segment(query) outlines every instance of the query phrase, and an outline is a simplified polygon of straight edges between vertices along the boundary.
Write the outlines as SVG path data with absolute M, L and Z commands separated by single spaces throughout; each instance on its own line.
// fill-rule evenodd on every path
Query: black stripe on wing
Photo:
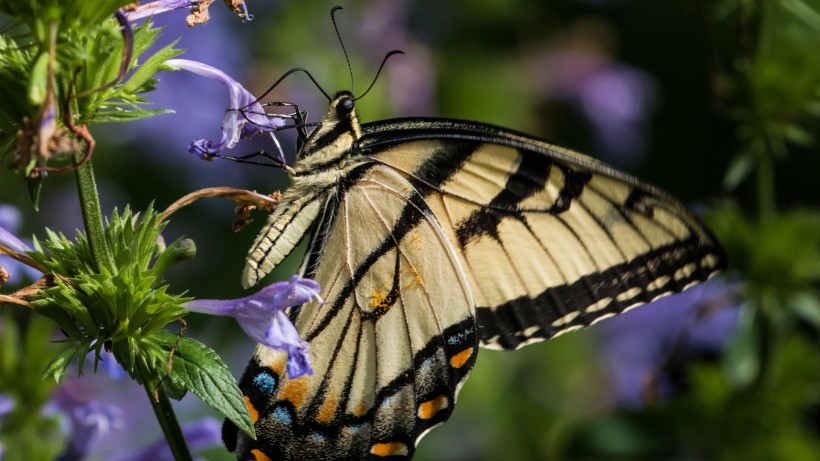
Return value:
M 416 172 L 416 177 L 423 178 L 427 188 L 419 189 L 420 194 L 413 194 L 408 198 L 409 202 L 405 207 L 396 227 L 392 231 L 391 235 L 386 235 L 382 242 L 355 268 L 352 278 L 346 282 L 344 287 L 334 305 L 352 294 L 362 276 L 367 273 L 376 261 L 396 246 L 394 241 L 400 241 L 423 219 L 436 219 L 432 215 L 426 216 L 419 210 L 429 210 L 424 200 L 423 193 L 433 191 L 429 187 L 437 187 L 443 184 L 461 169 L 463 165 L 481 144 L 471 142 L 455 142 L 441 145 Z M 310 278 L 315 274 L 315 270 L 322 255 L 322 239 L 316 239 L 316 244 L 309 249 L 305 266 L 307 269 L 302 276 Z M 348 174 L 342 182 L 341 195 L 373 165 L 365 165 Z M 309 341 L 323 330 L 335 317 L 335 311 L 330 311 L 305 339 Z M 332 227 L 334 216 L 316 232 L 325 232 Z M 290 312 L 293 319 L 298 315 L 298 307 Z
M 274 370 L 259 363 L 254 356 L 239 383 L 251 407 L 258 411 L 260 418 L 256 425 L 258 440 L 244 439 L 239 448 L 239 460 L 255 461 L 252 451 L 259 450 L 271 459 L 305 460 L 324 459 L 359 461 L 362 453 L 371 453 L 370 459 L 389 460 L 409 459 L 415 450 L 416 442 L 426 431 L 449 418 L 455 405 L 453 399 L 458 387 L 474 365 L 478 346 L 475 318 L 468 318 L 443 330 L 441 335 L 433 338 L 413 356 L 413 367 L 406 370 L 377 392 L 374 406 L 362 415 L 341 414 L 327 425 L 312 419 L 299 419 L 293 406 L 288 400 L 276 401 L 271 400 L 282 382 L 282 377 Z M 424 392 L 417 396 L 418 408 L 412 413 L 396 413 L 395 418 L 409 418 L 414 421 L 405 426 L 413 429 L 404 433 L 380 433 L 378 429 L 367 427 L 375 417 L 375 412 L 419 377 L 424 380 Z M 335 446 L 333 441 L 350 440 L 345 435 L 368 432 L 373 431 L 373 438 L 362 439 L 359 446 Z M 237 429 L 229 421 L 223 427 L 223 439 L 236 441 Z M 338 399 L 344 399 L 350 392 L 349 381 Z M 446 363 L 441 363 L 438 359 L 441 354 L 451 359 Z M 382 450 L 383 455 L 375 456 L 374 451 Z M 394 455 L 388 454 L 391 449 L 398 450 Z M 445 370 L 432 367 L 445 367 L 450 368 Z
M 586 275 L 571 283 L 549 288 L 534 297 L 520 297 L 498 306 L 481 306 L 477 308 L 479 332 L 482 342 L 508 349 L 514 349 L 534 340 L 547 339 L 564 332 L 584 327 L 604 318 L 621 313 L 637 305 L 647 303 L 663 295 L 681 291 L 691 284 L 705 280 L 725 267 L 725 259 L 711 249 L 705 247 L 694 236 L 648 252 L 630 261 L 609 268 L 601 272 Z M 528 319 L 528 325 L 520 325 L 520 318 Z M 597 301 L 590 305 L 590 300 Z

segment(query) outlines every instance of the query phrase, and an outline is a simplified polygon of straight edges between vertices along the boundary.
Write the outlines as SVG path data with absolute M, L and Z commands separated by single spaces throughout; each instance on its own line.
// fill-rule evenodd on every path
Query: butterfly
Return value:
M 511 350 L 581 328 L 708 279 L 727 265 L 721 246 L 700 220 L 669 194 L 594 159 L 512 130 L 475 122 L 434 118 L 402 118 L 366 124 L 359 123 L 352 92 L 337 92 L 317 128 L 301 142 L 291 177 L 293 182 L 250 250 L 242 280 L 246 287 L 254 285 L 281 262 L 306 237 L 307 249 L 301 268 L 302 275 L 319 281 L 325 303 L 310 302 L 289 311 L 301 337 L 309 342 L 314 374 L 290 379 L 285 370 L 287 354 L 259 346 L 239 383 L 255 421 L 256 441 L 227 425 L 222 437 L 241 460 L 311 460 L 410 459 L 422 435 L 450 417 L 459 392 L 475 362 L 480 347 Z

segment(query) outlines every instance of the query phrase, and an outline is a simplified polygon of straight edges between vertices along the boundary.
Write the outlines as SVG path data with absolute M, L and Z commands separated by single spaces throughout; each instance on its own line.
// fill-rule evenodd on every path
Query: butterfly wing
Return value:
M 512 131 L 478 123 L 437 119 L 404 119 L 363 125 L 363 135 L 357 146 L 361 153 L 404 174 L 422 195 L 455 248 L 476 301 L 481 345 L 492 348 L 513 349 L 588 325 L 709 278 L 727 264 L 719 244 L 699 220 L 677 200 L 654 187 L 591 158 Z
M 314 374 L 291 379 L 285 373 L 286 355 L 260 346 L 240 383 L 256 421 L 258 440 L 242 439 L 238 447 L 239 459 L 337 460 L 382 459 L 407 459 L 412 455 L 417 441 L 426 431 L 449 417 L 460 387 L 474 363 L 478 345 L 473 300 L 459 260 L 436 219 L 420 195 L 406 179 L 388 167 L 375 166 L 338 197 L 338 203 L 328 203 L 305 263 L 305 275 L 317 279 L 323 288 L 324 304 L 308 303 L 292 313 L 301 336 L 309 342 Z

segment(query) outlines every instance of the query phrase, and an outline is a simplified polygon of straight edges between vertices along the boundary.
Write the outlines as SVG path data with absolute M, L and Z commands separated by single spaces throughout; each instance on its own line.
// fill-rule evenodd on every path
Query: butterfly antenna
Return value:
M 259 102 L 271 92 L 286 78 L 292 74 L 297 72 L 301 72 L 305 73 L 308 77 L 319 90 L 327 99 L 329 101 L 333 100 L 328 94 L 319 84 L 316 80 L 306 69 L 302 68 L 293 68 L 288 71 L 283 75 L 274 83 L 263 93 L 258 98 L 241 109 L 245 109 Z
M 366 95 L 373 87 L 378 79 L 379 76 L 388 59 L 392 56 L 396 54 L 406 54 L 401 50 L 392 50 L 385 55 L 381 64 L 378 69 L 376 74 L 373 80 L 369 86 L 363 94 L 355 98 L 354 101 L 360 99 Z
M 351 93 L 355 95 L 355 87 L 352 69 L 351 63 L 343 41 L 336 22 L 335 16 L 335 12 L 344 8 L 338 5 L 331 8 L 331 17 L 336 34 L 343 51 L 348 67 L 349 72 L 351 81 Z

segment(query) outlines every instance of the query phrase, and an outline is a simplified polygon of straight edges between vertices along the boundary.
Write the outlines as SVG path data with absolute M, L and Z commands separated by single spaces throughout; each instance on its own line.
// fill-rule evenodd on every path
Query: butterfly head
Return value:
M 306 141 L 302 144 L 297 157 L 297 172 L 301 162 L 304 169 L 310 169 L 315 162 L 313 158 L 324 163 L 335 158 L 341 160 L 351 152 L 353 143 L 361 136 L 361 130 L 355 106 L 353 93 L 347 91 L 340 91 L 332 98 L 327 113 L 323 116 L 319 125 L 310 135 Z

